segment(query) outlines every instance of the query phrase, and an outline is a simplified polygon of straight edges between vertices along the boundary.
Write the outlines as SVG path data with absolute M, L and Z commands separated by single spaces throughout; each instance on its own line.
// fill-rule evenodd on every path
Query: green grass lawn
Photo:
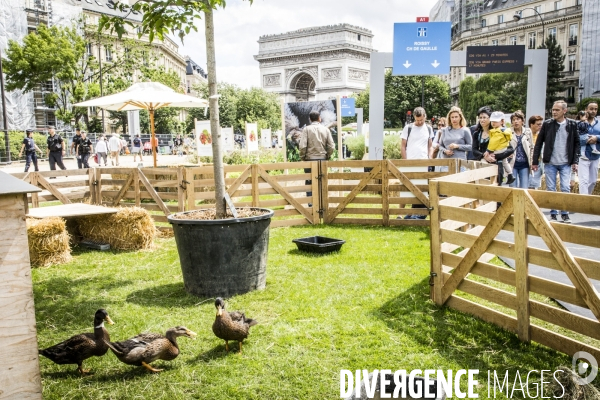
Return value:
M 259 325 L 252 328 L 241 355 L 236 351 L 225 353 L 224 343 L 213 335 L 211 328 L 215 316 L 214 299 L 201 299 L 185 294 L 174 239 L 157 239 L 155 251 L 127 252 L 106 252 L 75 250 L 72 263 L 33 271 L 39 347 L 46 347 L 77 333 L 92 331 L 93 314 L 97 308 L 106 308 L 116 324 L 108 327 L 113 340 L 123 340 L 143 331 L 164 332 L 169 327 L 184 325 L 199 334 L 196 340 L 180 338 L 181 355 L 172 362 L 157 362 L 153 365 L 166 371 L 156 374 L 120 363 L 112 353 L 86 361 L 83 367 L 92 369 L 93 375 L 80 378 L 75 366 L 56 365 L 47 359 L 40 358 L 44 399 L 338 399 L 340 369 L 480 369 L 478 394 L 487 399 L 487 370 L 511 370 L 552 369 L 572 362 L 569 357 L 536 344 L 523 344 L 514 335 L 492 325 L 447 308 L 439 308 L 429 301 L 429 235 L 427 229 L 342 226 L 304 226 L 272 229 L 269 252 L 267 289 L 228 299 L 228 310 L 244 310 L 247 316 L 258 319 Z M 290 240 L 317 234 L 347 240 L 341 252 L 325 256 L 314 256 L 298 252 Z

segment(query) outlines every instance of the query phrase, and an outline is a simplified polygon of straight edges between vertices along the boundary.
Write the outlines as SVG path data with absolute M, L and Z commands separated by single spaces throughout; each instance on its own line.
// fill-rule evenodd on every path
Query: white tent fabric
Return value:
M 208 101 L 191 96 L 178 93 L 172 89 L 165 85 L 157 82 L 141 82 L 133 85 L 129 88 L 122 92 L 75 104 L 73 106 L 84 107 L 99 107 L 107 110 L 118 111 L 126 111 L 143 109 L 154 110 L 165 107 L 208 107 Z

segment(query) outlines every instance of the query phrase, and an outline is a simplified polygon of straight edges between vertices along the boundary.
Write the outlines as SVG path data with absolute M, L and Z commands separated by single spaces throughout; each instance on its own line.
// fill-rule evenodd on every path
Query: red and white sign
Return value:
M 417 17 L 416 20 L 416 22 L 429 22 L 429 17 Z

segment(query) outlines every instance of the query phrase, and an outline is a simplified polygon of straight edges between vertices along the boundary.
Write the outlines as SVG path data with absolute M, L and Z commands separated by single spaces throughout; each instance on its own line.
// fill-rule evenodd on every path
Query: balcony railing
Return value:
M 571 80 L 580 78 L 579 77 L 579 70 L 575 70 L 571 71 L 562 71 L 561 74 L 561 78 Z
M 577 41 L 577 37 L 570 37 L 569 40 L 569 46 L 573 46 L 577 45 L 578 39 Z

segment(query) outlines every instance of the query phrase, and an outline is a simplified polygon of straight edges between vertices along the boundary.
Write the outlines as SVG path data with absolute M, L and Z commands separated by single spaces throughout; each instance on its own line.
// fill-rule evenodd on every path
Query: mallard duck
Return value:
M 114 323 L 109 316 L 106 310 L 100 309 L 96 311 L 94 319 L 94 333 L 87 333 L 76 335 L 58 344 L 43 350 L 39 350 L 39 354 L 48 358 L 58 364 L 77 364 L 79 372 L 84 375 L 90 371 L 82 369 L 82 362 L 87 359 L 93 356 L 103 356 L 109 350 L 106 341 L 110 341 L 110 335 L 104 327 L 104 321 L 111 325 Z
M 198 335 L 183 326 L 179 326 L 168 329 L 165 336 L 154 333 L 142 333 L 128 340 L 119 342 L 111 342 L 107 344 L 111 350 L 121 362 L 131 365 L 142 366 L 152 372 L 159 372 L 163 370 L 154 368 L 149 364 L 157 360 L 162 360 L 169 361 L 174 359 L 178 356 L 180 351 L 177 342 L 177 337 L 183 336 L 193 338 Z
M 242 351 L 242 341 L 248 337 L 250 327 L 255 325 L 259 322 L 253 319 L 247 319 L 244 313 L 236 311 L 231 312 L 225 311 L 225 303 L 222 298 L 216 298 L 215 305 L 217 312 L 216 317 L 212 327 L 214 334 L 219 338 L 225 340 L 226 351 L 229 351 L 228 340 L 237 340 L 239 343 L 240 354 Z

